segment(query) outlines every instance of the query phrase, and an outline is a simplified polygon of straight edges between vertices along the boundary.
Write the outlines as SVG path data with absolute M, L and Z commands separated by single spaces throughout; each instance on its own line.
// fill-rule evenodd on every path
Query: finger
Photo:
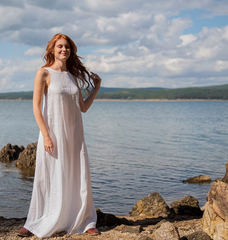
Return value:
M 91 75 L 92 80 L 93 79 L 97 78 L 97 76 L 93 74 L 94 75 Z
M 50 153 L 54 152 L 53 151 L 53 147 L 50 148 Z
M 98 74 L 91 72 L 94 77 L 99 77 Z

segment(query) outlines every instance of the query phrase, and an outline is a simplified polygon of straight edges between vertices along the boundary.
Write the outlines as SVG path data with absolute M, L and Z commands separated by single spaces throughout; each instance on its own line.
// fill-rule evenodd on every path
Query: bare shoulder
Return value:
M 49 85 L 50 79 L 50 74 L 48 70 L 44 68 L 39 68 L 41 69 L 38 69 L 36 74 L 35 81 L 35 82 L 44 85 L 42 84 Z
M 49 71 L 48 70 L 44 68 L 40 68 L 39 70 L 38 68 L 37 75 L 37 76 L 41 77 L 45 77 L 49 75 Z

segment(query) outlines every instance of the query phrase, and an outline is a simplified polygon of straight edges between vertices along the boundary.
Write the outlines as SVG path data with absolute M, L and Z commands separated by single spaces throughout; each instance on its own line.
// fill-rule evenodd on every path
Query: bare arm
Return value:
M 41 106 L 43 98 L 43 95 L 46 83 L 47 74 L 45 69 L 39 69 L 36 74 L 35 79 L 34 85 L 33 100 L 33 110 L 36 121 L 41 132 L 43 136 L 44 142 L 44 147 L 46 151 L 52 152 L 54 147 L 53 144 L 52 140 L 49 135 L 48 131 L 45 124 L 43 116 L 41 110 Z
M 82 96 L 80 89 L 79 91 L 79 99 L 80 107 L 82 112 L 86 112 L 92 104 L 100 88 L 101 81 L 100 77 L 96 74 L 92 73 L 91 76 L 92 80 L 94 81 L 95 87 L 88 97 L 84 100 Z M 78 87 L 79 88 L 77 80 L 78 79 L 74 76 L 75 81 Z

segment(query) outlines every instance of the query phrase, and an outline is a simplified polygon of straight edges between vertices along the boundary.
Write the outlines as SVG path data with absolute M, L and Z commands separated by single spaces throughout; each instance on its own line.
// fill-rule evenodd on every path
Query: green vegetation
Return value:
M 228 85 L 223 85 L 221 86 L 192 88 L 172 89 L 160 89 L 156 90 L 140 89 L 124 89 L 118 90 L 114 92 L 99 92 L 97 96 L 97 98 L 118 99 L 168 99 L 172 100 L 177 99 L 221 99 L 225 100 L 228 99 Z
M 104 88 L 102 87 L 97 95 L 96 99 L 124 99 L 128 100 L 135 99 L 167 99 L 171 100 L 180 99 L 215 99 L 228 100 L 228 84 L 223 85 L 204 87 L 183 88 L 175 89 L 151 88 L 137 88 L 133 89 L 121 88 Z M 20 92 L 0 93 L 0 99 L 32 99 L 33 92 Z M 83 94 L 84 98 L 86 95 L 84 92 Z
M 33 98 L 33 92 L 31 91 L 27 92 L 12 92 L 4 93 L 0 93 L 0 99 L 4 99 L 15 100 L 17 99 L 28 100 Z

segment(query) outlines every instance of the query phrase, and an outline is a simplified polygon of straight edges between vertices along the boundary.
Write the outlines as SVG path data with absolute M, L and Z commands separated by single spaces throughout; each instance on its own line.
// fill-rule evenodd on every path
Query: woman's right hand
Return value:
M 50 153 L 54 152 L 53 151 L 54 145 L 52 140 L 50 136 L 49 135 L 43 138 L 44 142 L 44 147 L 45 151 L 49 152 Z

